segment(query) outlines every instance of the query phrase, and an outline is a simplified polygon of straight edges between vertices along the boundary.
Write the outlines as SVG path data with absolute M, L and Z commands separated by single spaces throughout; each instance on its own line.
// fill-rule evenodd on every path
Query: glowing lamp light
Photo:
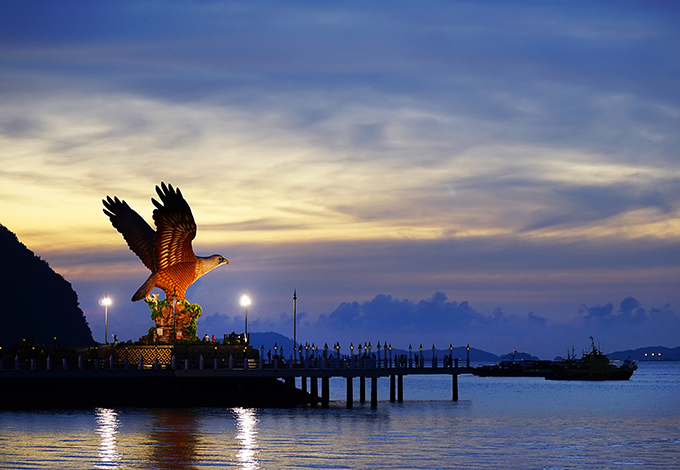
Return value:
M 245 294 L 241 297 L 240 301 L 240 305 L 245 308 L 245 327 L 244 332 L 245 340 L 247 343 L 248 339 L 248 307 L 251 303 L 251 302 L 250 298 L 246 295 Z
M 108 307 L 112 304 L 112 300 L 107 296 L 109 295 L 105 295 L 99 302 L 100 305 L 105 307 L 105 344 L 108 344 L 107 329 L 108 331 Z

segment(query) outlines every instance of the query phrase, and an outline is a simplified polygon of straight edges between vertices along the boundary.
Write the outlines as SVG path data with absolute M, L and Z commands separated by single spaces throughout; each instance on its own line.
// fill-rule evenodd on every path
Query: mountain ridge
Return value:
M 16 235 L 0 223 L 0 299 L 0 346 L 9 347 L 25 340 L 37 345 L 53 345 L 60 344 L 75 347 L 95 345 L 95 342 L 84 315 L 78 304 L 78 298 L 70 283 L 52 269 L 47 262 L 38 257 L 21 242 Z

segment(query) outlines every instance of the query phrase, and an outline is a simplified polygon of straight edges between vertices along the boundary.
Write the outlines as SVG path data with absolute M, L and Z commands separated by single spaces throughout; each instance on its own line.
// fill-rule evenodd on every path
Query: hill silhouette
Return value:
M 37 256 L 18 240 L 17 236 L 0 223 L 0 346 L 9 347 L 25 339 L 35 344 L 53 345 L 57 343 L 74 347 L 93 345 L 95 341 L 82 311 L 79 307 L 77 295 L 70 283 L 51 269 L 47 262 Z
M 609 354 L 608 357 L 612 360 L 617 360 L 622 361 L 629 358 L 638 361 L 680 361 L 680 347 L 670 348 L 659 346 L 650 346 L 631 350 L 619 351 Z

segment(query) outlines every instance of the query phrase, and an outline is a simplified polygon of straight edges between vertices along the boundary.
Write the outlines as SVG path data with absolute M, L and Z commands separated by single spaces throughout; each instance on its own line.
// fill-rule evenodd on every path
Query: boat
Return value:
M 610 363 L 609 358 L 596 347 L 592 335 L 591 338 L 591 346 L 589 350 L 585 351 L 580 359 L 575 358 L 573 354 L 562 360 L 552 362 L 549 372 L 544 376 L 548 380 L 590 380 L 594 381 L 603 380 L 629 380 L 633 373 L 637 368 L 636 362 L 628 359 L 619 366 Z
M 540 360 L 506 360 L 494 365 L 483 365 L 473 369 L 472 374 L 481 377 L 544 377 L 551 372 L 552 361 Z

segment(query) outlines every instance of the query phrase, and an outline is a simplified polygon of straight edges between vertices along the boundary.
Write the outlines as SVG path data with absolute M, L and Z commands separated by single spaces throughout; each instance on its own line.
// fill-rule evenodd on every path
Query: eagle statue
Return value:
M 179 189 L 161 182 L 160 186 L 155 187 L 161 202 L 151 199 L 154 205 L 153 218 L 156 227 L 155 231 L 147 222 L 124 201 L 108 196 L 102 201 L 105 208 L 103 212 L 108 216 L 112 224 L 123 236 L 128 246 L 152 273 L 132 297 L 133 302 L 147 297 L 153 288 L 157 287 L 165 293 L 167 299 L 175 298 L 179 302 L 183 302 L 187 288 L 207 272 L 223 264 L 228 264 L 228 260 L 218 254 L 206 257 L 195 256 L 191 243 L 196 234 L 196 225 L 190 208 Z

